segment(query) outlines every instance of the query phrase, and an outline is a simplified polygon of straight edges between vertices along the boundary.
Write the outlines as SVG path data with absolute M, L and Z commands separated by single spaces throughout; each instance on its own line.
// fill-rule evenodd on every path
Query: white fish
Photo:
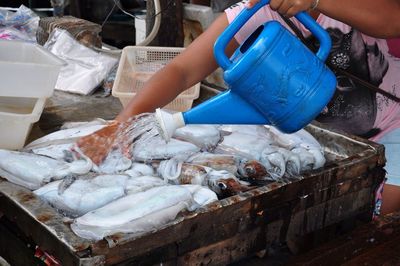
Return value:
M 267 180 L 267 176 L 269 176 L 264 166 L 258 161 L 253 159 L 241 158 L 237 156 L 229 154 L 217 154 L 205 152 L 195 154 L 185 161 L 191 164 L 206 166 L 215 170 L 224 170 L 229 172 L 238 177 L 247 179 L 248 181 L 255 182 L 261 182 Z
M 279 147 L 278 150 L 283 156 L 285 161 L 286 161 L 286 172 L 291 176 L 295 176 L 300 174 L 301 166 L 300 158 L 298 154 L 295 153 L 284 148 Z
M 110 122 L 101 118 L 96 118 L 91 121 L 77 121 L 65 122 L 60 128 L 60 130 L 68 129 L 73 128 L 84 127 L 88 127 L 98 125 L 105 125 Z
M 231 133 L 236 132 L 254 136 L 255 137 L 259 138 L 270 139 L 271 135 L 268 128 L 261 125 L 222 125 L 218 128 L 222 131 L 222 135 L 230 135 L 225 133 Z
M 306 154 L 303 149 L 307 150 L 308 152 L 312 154 L 314 158 L 314 162 L 312 164 L 312 169 L 316 169 L 321 167 L 325 164 L 326 160 L 324 156 L 324 152 L 323 148 L 320 144 L 310 133 L 303 129 L 291 134 L 286 134 L 281 132 L 275 128 L 271 126 L 269 126 L 270 131 L 274 139 L 280 146 L 292 151 L 295 149 L 295 153 L 300 154 L 303 161 L 302 166 L 303 170 L 305 169 L 309 169 L 311 165 L 309 155 Z M 306 160 L 309 165 L 305 166 Z
M 178 185 L 187 184 L 203 185 L 207 185 L 207 180 L 208 168 L 200 165 L 196 165 L 187 163 L 183 163 L 173 158 L 173 159 L 163 161 L 159 162 L 154 162 L 153 165 L 157 168 L 157 172 L 162 178 L 172 184 Z
M 217 127 L 218 126 L 212 125 L 187 125 L 183 127 L 176 130 L 173 136 L 174 138 L 189 142 L 194 144 L 203 150 L 208 151 L 213 150 L 220 140 L 221 138 L 220 132 Z
M 175 158 L 172 158 L 168 160 L 164 160 L 159 163 L 157 167 L 157 173 L 166 180 L 178 180 L 181 175 L 183 162 Z
M 313 169 L 317 169 L 324 166 L 326 162 L 326 159 L 322 150 L 321 152 L 321 149 L 311 148 L 307 150 L 309 151 L 308 152 L 312 154 L 314 158 L 314 162 Z
M 234 132 L 229 135 L 224 137 L 223 141 L 219 144 L 215 150 L 215 153 L 231 154 L 240 157 L 246 157 L 244 158 L 259 160 L 261 153 L 265 148 L 271 144 L 271 140 L 266 138 L 256 137 L 253 135 L 238 132 Z
M 283 155 L 279 151 L 279 147 L 271 145 L 268 145 L 262 152 L 260 157 L 260 161 L 266 168 L 268 172 L 274 180 L 278 180 L 282 178 L 286 171 L 286 161 Z
M 291 150 L 294 153 L 298 154 L 300 158 L 301 166 L 301 171 L 304 171 L 314 169 L 315 161 L 314 155 L 312 154 L 306 149 L 302 147 L 298 147 Z
M 172 139 L 167 143 L 160 137 L 149 138 L 146 142 L 141 142 L 140 144 L 134 145 L 133 152 L 133 157 L 135 161 L 145 161 L 169 159 L 178 155 L 183 154 L 192 154 L 200 151 L 200 148 L 193 144 L 188 142 Z
M 95 172 L 107 174 L 116 174 L 121 173 L 126 170 L 132 167 L 132 160 L 124 156 L 119 149 L 115 149 L 110 152 L 109 152 L 107 156 L 104 160 L 100 165 L 94 167 Z
M 168 185 L 167 184 L 163 179 L 153 176 L 141 176 L 139 177 L 131 177 L 127 180 L 126 184 L 125 189 L 126 194 L 132 194 L 148 190 L 149 189 L 155 187 Z
M 218 154 L 206 152 L 202 152 L 200 153 L 196 153 L 186 160 L 186 162 L 193 164 L 206 166 L 211 168 L 215 170 L 226 170 L 234 174 L 237 174 L 239 170 L 238 168 L 241 160 L 237 156 L 229 154 Z
M 31 150 L 23 149 L 26 151 L 39 155 L 47 156 L 48 157 L 59 160 L 68 161 L 69 151 L 74 147 L 74 143 L 63 143 L 59 144 L 54 144 L 30 149 Z
M 123 175 L 100 175 L 93 178 L 82 179 L 77 179 L 67 188 L 61 193 L 59 189 L 61 184 L 62 180 L 52 182 L 34 191 L 35 194 L 47 201 L 56 208 L 63 211 L 69 215 L 75 217 L 80 216 L 90 211 L 101 207 L 112 201 L 125 195 L 125 190 L 129 176 Z
M 218 198 L 215 192 L 208 188 L 204 186 L 198 185 L 183 185 L 181 186 L 190 190 L 193 196 L 193 205 L 189 207 L 189 210 L 192 211 L 198 208 L 218 200 Z
M 248 182 L 242 181 L 240 180 L 230 172 L 223 170 L 214 170 L 208 167 L 207 183 L 208 187 L 215 192 L 218 196 L 223 197 L 227 197 L 246 191 L 250 189 Z
M 79 138 L 90 134 L 102 128 L 106 125 L 105 123 L 99 124 L 93 124 L 87 123 L 76 127 L 60 130 L 54 132 L 44 136 L 31 142 L 24 147 L 24 151 L 36 148 L 45 147 L 51 145 L 58 144 L 62 144 L 73 143 Z
M 153 176 L 154 174 L 154 169 L 150 166 L 146 164 L 133 162 L 130 169 L 126 170 L 124 173 L 132 177 L 149 176 Z
M 118 232 L 123 233 L 142 234 L 158 228 L 175 219 L 177 214 L 185 208 L 189 208 L 193 203 L 193 197 L 190 190 L 181 186 L 162 186 L 149 189 L 150 190 L 129 195 L 114 201 L 96 210 L 90 212 L 76 219 L 71 226 L 72 230 L 79 236 L 85 238 L 99 240 L 106 236 L 111 235 Z
M 64 177 L 71 174 L 83 174 L 89 172 L 92 166 L 87 160 L 78 160 L 68 163 L 43 156 L 29 153 L 4 150 L 0 150 L 0 175 L 11 182 L 25 187 L 32 190 L 37 189 L 43 185 L 54 180 L 62 179 Z
M 310 149 L 311 147 L 318 148 L 322 150 L 322 148 L 320 144 L 310 133 L 303 129 L 300 130 L 296 132 L 290 134 L 284 133 L 272 126 L 265 126 L 269 129 L 273 139 L 278 145 L 287 149 L 290 150 L 294 148 L 301 147 L 306 149 Z
M 104 127 L 106 123 L 105 121 L 94 121 L 90 122 L 83 122 L 74 127 L 60 130 L 54 132 L 44 136 L 30 143 L 23 148 L 22 151 L 27 152 L 34 153 L 39 155 L 43 155 L 54 159 L 68 161 L 68 157 L 69 153 L 74 147 L 76 140 L 81 137 L 88 135 Z

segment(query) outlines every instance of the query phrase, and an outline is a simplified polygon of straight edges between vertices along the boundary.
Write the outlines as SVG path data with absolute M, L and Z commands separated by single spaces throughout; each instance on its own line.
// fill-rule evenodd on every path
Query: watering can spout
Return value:
M 159 127 L 160 133 L 165 140 L 169 140 L 173 135 L 176 129 L 184 126 L 187 124 L 260 124 L 262 125 L 270 123 L 265 117 L 246 101 L 236 94 L 229 90 L 228 90 L 197 106 L 185 112 L 171 114 L 160 109 L 156 109 L 156 117 Z

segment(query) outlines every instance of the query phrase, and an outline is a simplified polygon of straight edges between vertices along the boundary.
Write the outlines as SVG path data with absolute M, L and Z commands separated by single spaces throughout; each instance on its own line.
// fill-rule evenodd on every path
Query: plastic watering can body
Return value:
M 257 5 L 250 9 L 243 10 L 218 38 L 214 46 L 214 54 L 217 62 L 224 71 L 224 80 L 229 85 L 229 90 L 214 97 L 190 110 L 182 114 L 184 124 L 270 124 L 287 133 L 291 133 L 301 129 L 312 121 L 323 109 L 333 96 L 336 86 L 336 79 L 334 74 L 324 63 L 329 53 L 331 46 L 331 41 L 328 33 L 324 30 L 307 14 L 303 12 L 298 13 L 295 17 L 316 36 L 320 43 L 320 47 L 316 54 L 311 51 L 298 39 L 277 21 L 269 21 L 259 27 L 234 53 L 230 59 L 226 56 L 225 49 L 234 36 L 247 21 L 263 6 L 269 3 L 269 0 L 261 0 Z

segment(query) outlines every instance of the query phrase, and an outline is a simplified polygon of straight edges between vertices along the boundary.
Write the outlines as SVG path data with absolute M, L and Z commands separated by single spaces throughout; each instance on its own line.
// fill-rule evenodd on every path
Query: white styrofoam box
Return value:
M 2 149 L 15 150 L 23 148 L 24 145 L 34 123 L 38 121 L 42 113 L 47 98 L 36 98 L 14 97 L 0 97 L 0 125 L 1 131 L 0 136 L 0 148 Z
M 158 47 L 136 46 L 126 46 L 123 49 L 112 91 L 112 95 L 120 100 L 124 108 L 136 94 L 136 93 L 142 89 L 146 81 L 150 79 L 155 73 L 166 65 L 171 60 L 182 52 L 186 48 L 174 47 Z M 200 82 L 199 82 L 178 95 L 174 100 L 165 106 L 163 108 L 175 111 L 186 111 L 192 107 L 193 101 L 199 97 L 200 89 Z
M 60 59 L 39 45 L 32 43 L 17 41 L 0 40 L 0 96 L 15 97 L 31 97 L 35 98 L 50 97 L 53 93 L 61 67 L 64 65 L 64 61 Z

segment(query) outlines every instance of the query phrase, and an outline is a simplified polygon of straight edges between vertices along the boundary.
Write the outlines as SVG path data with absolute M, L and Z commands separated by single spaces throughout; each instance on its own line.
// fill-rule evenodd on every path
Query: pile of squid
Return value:
M 193 211 L 214 201 L 240 193 L 265 184 L 300 178 L 303 172 L 322 167 L 325 163 L 323 148 L 313 136 L 304 130 L 291 134 L 285 134 L 271 126 L 239 125 L 189 125 L 177 130 L 173 138 L 167 143 L 158 135 L 137 143 L 132 143 L 129 155 L 115 148 L 100 165 L 96 165 L 77 148 L 76 140 L 103 128 L 108 122 L 101 120 L 95 120 L 87 123 L 69 123 L 57 131 L 31 142 L 19 151 L 0 150 L 0 176 L 11 182 L 32 190 L 37 195 L 66 216 L 71 218 L 71 228 L 78 235 L 86 239 L 98 240 L 116 233 L 126 233 L 141 235 L 162 227 L 173 221 L 184 210 Z M 146 123 L 149 128 L 155 126 L 151 123 Z

